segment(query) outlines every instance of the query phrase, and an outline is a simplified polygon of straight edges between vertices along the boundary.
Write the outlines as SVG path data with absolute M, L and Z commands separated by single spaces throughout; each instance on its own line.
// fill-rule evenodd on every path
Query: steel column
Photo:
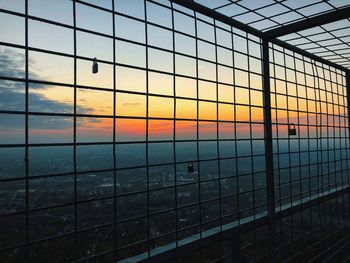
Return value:
M 265 151 L 266 173 L 266 180 L 267 202 L 268 221 L 269 247 L 270 262 L 275 262 L 275 232 L 276 228 L 275 223 L 275 206 L 274 183 L 273 160 L 272 130 L 271 109 L 270 87 L 269 52 L 269 41 L 263 38 L 262 49 L 262 53 L 263 61 L 262 65 L 263 79 L 264 103 L 264 131 Z
M 350 71 L 346 71 L 345 73 L 346 75 L 346 89 L 347 105 L 347 109 L 348 125 L 348 137 L 350 137 Z M 348 177 L 349 179 L 349 174 Z

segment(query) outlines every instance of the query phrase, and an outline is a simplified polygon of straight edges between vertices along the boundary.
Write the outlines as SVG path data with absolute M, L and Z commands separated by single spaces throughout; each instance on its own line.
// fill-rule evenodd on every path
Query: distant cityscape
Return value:
M 117 163 L 133 165 L 138 168 L 120 168 L 115 173 L 111 170 L 112 158 L 106 156 L 106 151 L 112 150 L 110 146 L 99 146 L 99 151 L 94 151 L 90 146 L 78 150 L 78 173 L 76 179 L 76 197 L 74 191 L 75 176 L 71 173 L 73 166 L 72 155 L 67 154 L 67 150 L 72 153 L 71 147 L 55 148 L 56 153 L 44 148 L 32 153 L 34 158 L 30 164 L 30 174 L 28 200 L 29 210 L 29 237 L 32 241 L 55 235 L 74 232 L 74 203 L 76 198 L 77 203 L 77 231 L 88 229 L 82 232 L 93 236 L 94 243 L 93 248 L 83 240 L 79 241 L 86 250 L 84 256 L 95 254 L 98 246 L 113 247 L 114 199 L 116 204 L 118 246 L 124 246 L 147 239 L 148 235 L 156 240 L 157 236 L 175 231 L 177 225 L 178 231 L 185 229 L 181 232 L 183 237 L 190 236 L 197 232 L 190 226 L 197 226 L 200 217 L 203 225 L 216 219 L 213 228 L 221 219 L 223 224 L 239 218 L 247 217 L 266 210 L 265 164 L 263 156 L 232 158 L 199 162 L 199 176 L 197 162 L 194 162 L 194 172 L 188 172 L 186 161 L 176 165 L 176 177 L 174 173 L 174 164 L 148 166 L 148 186 L 147 182 L 147 166 L 137 166 L 145 156 L 141 153 L 144 145 L 129 151 L 123 151 L 117 158 Z M 15 214 L 0 224 L 1 232 L 9 236 L 10 242 L 16 243 L 17 238 L 25 235 L 24 216 L 20 212 L 25 210 L 25 179 L 1 184 L 0 214 Z M 4 161 L 1 165 L 2 180 L 14 173 L 23 174 L 23 162 L 21 149 L 12 150 L 11 163 Z M 294 193 L 300 192 L 300 184 L 291 184 L 289 180 L 299 180 L 299 174 L 291 174 L 286 169 L 275 176 L 283 184 Z M 167 163 L 167 158 L 160 154 L 159 163 Z M 22 253 L 18 249 L 18 256 L 14 251 L 10 258 L 16 259 Z M 171 240 L 159 243 L 155 240 L 154 247 L 164 245 Z M 317 172 L 309 171 L 311 175 L 317 176 Z M 57 245 L 64 250 L 65 243 Z M 146 222 L 149 215 L 152 222 Z M 251 162 L 255 157 L 259 162 Z M 114 189 L 114 176 L 116 176 L 116 183 Z M 220 163 L 220 178 L 218 173 Z M 251 150 L 246 149 L 249 155 Z M 104 169 L 108 171 L 98 172 Z M 318 185 L 313 186 L 316 190 Z

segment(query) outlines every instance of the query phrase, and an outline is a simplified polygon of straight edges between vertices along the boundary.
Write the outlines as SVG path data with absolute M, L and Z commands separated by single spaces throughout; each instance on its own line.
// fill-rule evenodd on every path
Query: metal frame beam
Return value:
M 299 54 L 303 56 L 307 57 L 324 64 L 346 72 L 350 72 L 350 70 L 340 65 L 330 61 L 301 49 L 288 43 L 283 41 L 276 38 L 268 40 L 270 41 L 270 42 L 285 48 L 289 50 Z
M 253 35 L 260 37 L 264 37 L 264 33 L 256 29 L 236 20 L 229 17 L 225 15 L 211 9 L 207 7 L 192 1 L 188 0 L 172 0 L 172 2 L 200 13 L 207 16 L 211 17 L 226 24 L 230 25 L 236 28 L 244 31 Z
M 264 101 L 264 118 L 265 126 L 264 128 L 266 168 L 267 206 L 267 216 L 257 221 L 252 225 L 247 225 L 255 227 L 259 224 L 268 224 L 269 246 L 269 262 L 276 262 L 276 220 L 284 215 L 288 215 L 303 208 L 327 199 L 330 197 L 349 191 L 349 188 L 333 193 L 299 205 L 296 205 L 283 211 L 275 212 L 275 205 L 274 177 L 272 135 L 271 105 L 270 88 L 270 74 L 269 43 L 273 43 L 327 65 L 346 72 L 347 78 L 347 82 L 348 92 L 350 89 L 350 70 L 342 66 L 327 60 L 296 47 L 276 38 L 276 37 L 314 27 L 320 25 L 350 17 L 350 7 L 331 12 L 291 24 L 287 26 L 265 32 L 262 32 L 204 6 L 188 0 L 172 0 L 173 2 L 197 12 L 201 13 L 231 26 L 239 29 L 256 36 L 262 38 L 262 61 L 263 79 Z M 234 236 L 235 230 L 221 232 L 221 233 L 214 236 L 217 238 L 222 238 L 226 235 Z M 191 246 L 182 247 L 177 249 L 181 249 L 191 247 L 195 244 L 191 244 Z M 239 233 L 243 232 L 240 225 L 239 229 Z M 163 254 L 157 256 L 162 258 Z M 350 101 L 350 96 L 347 100 Z M 211 240 L 215 237 L 209 238 Z
M 267 39 L 271 42 L 281 46 L 295 52 L 330 66 L 346 72 L 350 72 L 348 68 L 327 60 L 318 56 L 296 47 L 276 38 L 277 37 L 272 37 L 272 30 L 270 31 L 262 32 L 252 27 L 242 23 L 236 20 L 211 9 L 195 2 L 188 0 L 171 0 L 172 2 L 195 11 L 224 23 L 253 35 L 254 35 L 263 39 Z M 343 19 L 350 16 L 350 7 L 344 8 L 337 11 L 338 13 L 331 12 L 308 19 L 297 22 L 302 24 L 305 28 L 309 28 L 327 23 L 332 22 Z M 295 30 L 291 33 L 298 31 L 295 27 L 291 27 L 290 30 Z M 286 26 L 288 28 L 293 24 Z M 269 38 L 269 33 L 271 35 Z
M 293 33 L 325 24 L 345 19 L 350 17 L 350 6 L 345 8 L 340 9 L 330 12 L 329 12 L 309 18 L 293 23 L 270 30 L 263 33 L 265 37 L 269 39 L 279 37 Z

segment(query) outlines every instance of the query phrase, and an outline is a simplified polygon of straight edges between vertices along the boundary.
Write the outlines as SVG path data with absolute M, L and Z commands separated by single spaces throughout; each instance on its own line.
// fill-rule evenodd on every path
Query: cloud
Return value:
M 24 93 L 25 87 L 24 83 L 9 81 L 4 80 L 0 80 L 0 108 L 2 109 L 14 111 L 19 111 L 24 110 L 25 97 Z
M 25 83 L 16 81 L 6 80 L 0 80 L 0 109 L 8 111 L 25 111 Z M 24 67 L 25 63 L 24 54 L 19 51 L 15 51 L 11 48 L 7 48 L 3 49 L 0 49 L 0 76 L 8 77 L 21 78 L 25 78 Z M 29 92 L 29 111 L 36 112 L 72 113 L 73 113 L 73 104 L 50 99 L 39 93 Z M 64 117 L 48 116 L 44 117 L 36 116 L 29 116 L 29 122 L 30 128 L 37 129 L 64 129 L 73 125 L 73 117 Z M 4 114 L 0 114 L 0 121 L 2 128 L 7 130 L 12 129 L 24 129 L 24 115 Z M 49 88 L 49 86 L 40 84 L 30 83 L 30 90 L 45 90 Z M 94 109 L 90 107 L 79 107 L 79 113 L 91 113 Z M 90 121 L 96 123 L 97 119 L 88 119 L 87 122 Z M 30 63 L 36 63 L 31 61 L 30 61 Z
M 1 48 L 0 51 L 0 75 L 3 76 L 7 77 L 24 78 L 25 76 L 25 59 L 24 50 L 21 51 L 23 52 L 14 51 L 14 48 L 4 48 L 6 49 Z
M 131 103 L 127 102 L 122 104 L 124 106 L 137 106 L 142 104 L 140 103 Z

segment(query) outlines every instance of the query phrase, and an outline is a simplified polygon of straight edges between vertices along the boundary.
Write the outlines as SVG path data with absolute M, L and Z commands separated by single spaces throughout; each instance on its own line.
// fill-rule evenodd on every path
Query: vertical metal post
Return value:
M 275 233 L 276 229 L 275 220 L 275 207 L 274 184 L 273 161 L 272 131 L 271 108 L 270 85 L 269 57 L 269 40 L 263 39 L 262 57 L 263 59 L 262 67 L 263 77 L 264 104 L 264 132 L 265 150 L 266 172 L 267 204 L 268 220 L 269 248 L 270 262 L 276 262 L 275 255 Z
M 346 85 L 347 101 L 347 105 L 348 115 L 347 113 L 348 121 L 349 135 L 348 135 L 350 138 L 350 71 L 347 71 L 346 74 Z
M 347 108 L 348 126 L 348 138 L 350 141 L 350 71 L 348 71 L 350 70 L 346 71 L 346 88 L 347 104 Z M 349 188 L 349 185 L 350 179 L 348 174 L 347 178 L 348 186 Z M 347 143 L 346 145 L 348 145 Z
M 77 31 L 76 27 L 77 23 L 76 8 L 76 2 L 77 1 L 73 0 L 72 5 L 73 3 L 73 23 L 74 29 L 73 27 L 74 61 L 74 99 L 74 113 L 73 136 L 73 168 L 74 174 L 73 172 L 74 178 L 74 258 L 77 262 L 79 257 L 78 250 L 78 233 L 77 235 L 78 227 L 78 212 L 77 202 L 78 198 L 77 191 L 77 138 Z
M 29 107 L 29 62 L 28 39 L 28 0 L 26 0 L 25 3 L 25 154 L 24 158 L 25 172 L 25 246 L 26 258 L 25 262 L 29 262 L 29 211 L 29 171 L 29 146 L 28 148 L 29 140 L 29 113 L 28 115 Z
M 150 184 L 149 159 L 150 161 L 149 154 L 149 99 L 149 58 L 148 35 L 148 29 L 147 2 L 148 1 L 144 0 L 144 9 L 145 25 L 145 29 L 146 57 L 146 110 L 146 163 L 146 176 L 147 184 L 146 186 L 147 194 L 147 244 L 148 248 L 147 253 L 147 258 L 150 258 L 150 251 L 152 247 L 151 243 L 150 220 Z
M 177 116 L 176 112 L 177 108 L 177 103 L 176 96 L 177 98 L 176 87 L 176 55 L 175 53 L 176 47 L 175 20 L 175 13 L 173 5 L 173 2 L 170 2 L 171 6 L 172 26 L 172 33 L 173 41 L 172 43 L 173 59 L 173 103 L 174 107 L 173 112 L 173 151 L 174 165 L 173 163 L 174 171 L 173 169 L 174 175 L 174 191 L 175 219 L 175 236 L 176 248 L 175 253 L 177 258 L 179 257 L 178 253 L 179 239 L 179 226 L 178 222 L 179 218 L 178 211 L 178 188 L 177 171 L 177 167 L 176 162 L 177 164 L 176 149 L 176 120 Z
M 112 24 L 113 34 L 113 196 L 114 218 L 114 246 L 113 261 L 116 262 L 118 261 L 117 249 L 118 247 L 118 234 L 117 232 L 118 228 L 117 221 L 118 217 L 117 212 L 117 173 L 116 171 L 117 167 L 116 144 L 116 131 L 117 133 L 116 126 L 116 89 L 116 52 L 116 29 L 115 6 L 115 2 L 116 1 L 112 0 L 112 20 L 113 26 Z
M 345 82 L 346 88 L 346 99 L 348 106 L 347 104 L 348 115 L 347 113 L 348 121 L 348 138 L 350 141 L 350 72 L 349 70 L 345 72 L 345 78 L 346 84 Z M 348 189 L 349 187 L 350 179 L 348 174 L 347 183 L 348 181 Z M 347 143 L 346 145 L 348 145 Z

